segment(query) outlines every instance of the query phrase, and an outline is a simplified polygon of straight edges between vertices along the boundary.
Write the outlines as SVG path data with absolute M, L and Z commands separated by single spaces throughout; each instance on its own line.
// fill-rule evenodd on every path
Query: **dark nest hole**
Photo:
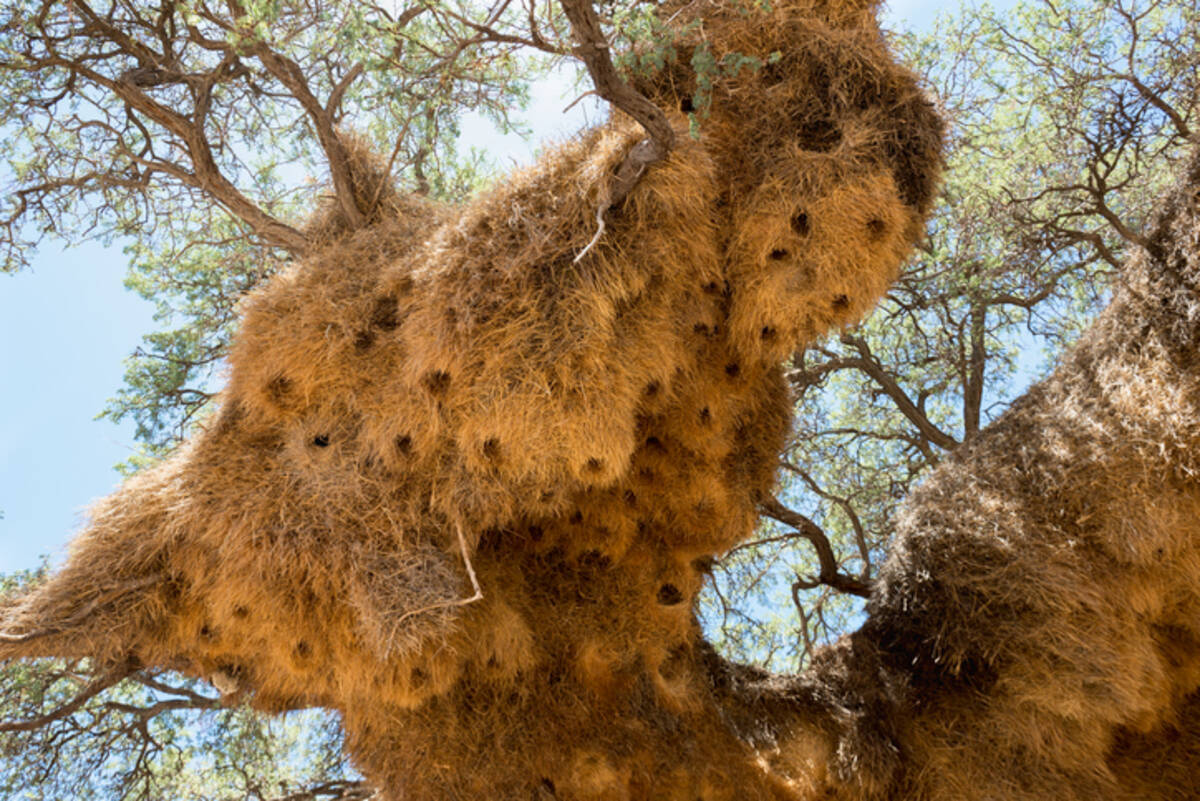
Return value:
M 375 336 L 373 332 L 369 331 L 362 331 L 357 334 L 354 343 L 355 350 L 361 353 L 370 349 L 375 342 Z
M 451 380 L 450 374 L 444 371 L 430 371 L 424 376 L 423 381 L 425 388 L 432 394 L 437 396 L 444 395 L 449 388 Z
M 607 555 L 596 549 L 592 549 L 584 552 L 578 556 L 578 564 L 583 568 L 597 570 L 602 570 L 611 567 L 612 563 L 612 559 Z
M 391 295 L 387 295 L 376 298 L 370 317 L 370 323 L 372 327 L 387 331 L 395 330 L 399 324 L 398 301 L 396 297 Z M 409 281 L 411 287 L 411 278 Z
M 790 222 L 792 230 L 799 236 L 804 237 L 808 235 L 811 229 L 809 219 L 806 212 L 801 211 L 794 215 Z
M 665 606 L 676 606 L 683 602 L 684 598 L 683 593 L 673 584 L 669 583 L 665 583 L 658 589 L 657 598 L 659 604 Z
M 293 387 L 293 382 L 287 377 L 281 375 L 271 380 L 267 386 L 267 396 L 275 403 L 281 405 L 285 403 L 291 394 Z
M 834 121 L 826 118 L 817 118 L 800 120 L 797 131 L 797 136 L 801 147 L 805 150 L 815 152 L 827 152 L 833 150 L 842 140 L 841 131 Z

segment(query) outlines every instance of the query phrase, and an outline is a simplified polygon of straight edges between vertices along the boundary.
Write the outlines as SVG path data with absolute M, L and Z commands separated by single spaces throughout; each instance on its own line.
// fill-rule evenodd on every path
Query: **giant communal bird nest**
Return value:
M 767 767 L 742 724 L 719 711 L 712 661 L 694 617 L 695 598 L 711 560 L 751 535 L 789 429 L 791 403 L 779 362 L 826 332 L 856 321 L 885 290 L 921 229 L 940 168 L 941 122 L 909 72 L 895 63 L 874 21 L 873 3 L 795 1 L 764 9 L 696 2 L 668 10 L 681 58 L 634 85 L 669 114 L 678 146 L 607 213 L 605 233 L 588 249 L 616 167 L 644 133 L 620 113 L 463 206 L 449 207 L 393 193 L 367 153 L 353 153 L 355 191 L 382 202 L 373 224 L 351 234 L 331 208 L 308 225 L 318 248 L 246 298 L 218 413 L 173 456 L 97 505 L 62 571 L 6 610 L 4 628 L 16 653 L 74 655 L 177 669 L 240 692 L 266 711 L 318 705 L 341 712 L 351 756 L 368 778 L 390 798 L 746 798 L 789 797 L 800 767 Z M 689 137 L 685 110 L 697 87 L 687 56 L 703 40 L 718 62 L 730 52 L 758 58 L 763 66 L 719 78 L 699 138 Z

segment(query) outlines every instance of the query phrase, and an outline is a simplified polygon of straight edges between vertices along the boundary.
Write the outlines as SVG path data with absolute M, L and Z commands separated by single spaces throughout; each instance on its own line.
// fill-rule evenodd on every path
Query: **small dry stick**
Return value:
M 456 522 L 456 531 L 461 553 L 474 593 L 471 597 L 438 603 L 405 613 L 397 621 L 397 625 L 410 617 L 438 609 L 465 606 L 483 599 L 483 594 L 471 561 L 462 528 L 460 523 Z
M 596 90 L 592 89 L 581 94 L 573 100 L 562 111 L 563 114 L 569 112 L 573 107 L 586 98 L 597 94 Z
M 573 263 L 578 264 L 591 249 L 600 239 L 605 231 L 606 226 L 604 214 L 608 205 L 602 202 L 597 209 L 596 215 L 597 229 L 593 237 L 574 259 Z

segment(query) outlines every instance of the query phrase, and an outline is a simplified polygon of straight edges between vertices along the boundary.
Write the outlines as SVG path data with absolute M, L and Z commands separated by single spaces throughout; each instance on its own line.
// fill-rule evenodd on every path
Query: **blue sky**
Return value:
M 118 245 L 108 248 L 90 244 L 74 248 L 44 247 L 26 273 L 0 277 L 0 505 L 0 573 L 35 566 L 42 553 L 60 560 L 66 542 L 78 527 L 90 502 L 110 492 L 120 481 L 113 467 L 133 451 L 133 427 L 94 419 L 121 384 L 124 358 L 136 349 L 143 334 L 153 329 L 152 305 L 122 288 L 126 261 Z M 464 144 L 487 148 L 500 165 L 526 161 L 539 140 L 565 138 L 583 121 L 579 114 L 563 117 L 562 110 L 575 96 L 571 88 L 562 80 L 540 87 L 526 116 L 535 133 L 531 143 L 514 136 L 499 137 L 477 120 L 467 120 Z M 889 5 L 886 24 L 899 30 L 928 26 L 937 12 L 960 4 L 898 0 Z

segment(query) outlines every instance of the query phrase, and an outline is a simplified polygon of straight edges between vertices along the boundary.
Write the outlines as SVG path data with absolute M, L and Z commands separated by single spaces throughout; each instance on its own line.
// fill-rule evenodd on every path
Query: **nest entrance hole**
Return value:
M 790 223 L 792 229 L 794 233 L 801 237 L 806 237 L 810 232 L 811 228 L 808 216 L 806 212 L 801 211 L 793 216 Z
M 676 606 L 683 602 L 684 598 L 683 593 L 673 584 L 669 583 L 665 583 L 658 588 L 657 599 L 659 604 L 665 606 Z

